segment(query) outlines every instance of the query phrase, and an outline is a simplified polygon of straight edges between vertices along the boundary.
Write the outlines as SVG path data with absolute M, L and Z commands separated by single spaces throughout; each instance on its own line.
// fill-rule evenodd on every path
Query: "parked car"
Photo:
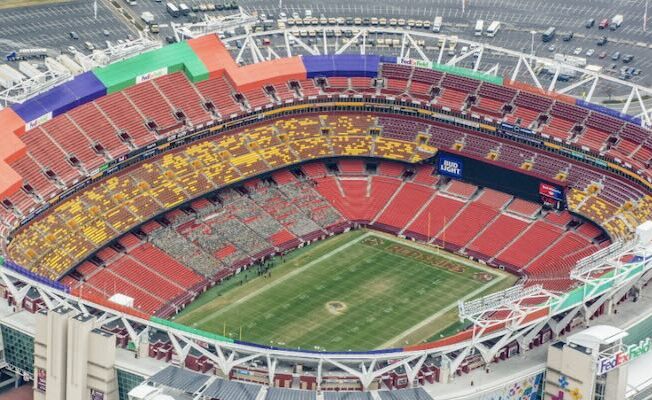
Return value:
M 605 51 L 603 51 L 599 53 L 598 58 L 603 59 L 607 56 L 607 52 Z
M 562 39 L 563 41 L 567 41 L 567 42 L 572 40 L 574 36 L 574 34 L 573 32 L 569 32 L 565 34 L 564 35 Z
M 634 58 L 634 55 L 629 54 L 625 54 L 622 59 L 623 63 L 627 63 L 631 62 Z
M 612 60 L 616 61 L 620 59 L 621 53 L 618 51 L 617 51 L 613 53 L 611 57 Z
M 573 52 L 574 55 L 578 55 L 582 53 L 582 47 L 577 47 Z
M 592 57 L 595 52 L 595 50 L 591 48 L 587 50 L 585 54 L 588 57 Z
M 602 36 L 597 42 L 598 47 L 599 46 L 602 46 L 606 44 L 608 41 L 606 36 Z
M 592 28 L 595 24 L 595 19 L 593 18 L 591 18 L 586 21 L 585 27 L 588 29 Z

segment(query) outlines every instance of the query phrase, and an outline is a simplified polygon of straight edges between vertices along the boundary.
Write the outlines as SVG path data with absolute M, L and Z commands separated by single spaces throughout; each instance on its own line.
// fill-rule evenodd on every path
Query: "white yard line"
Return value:
M 379 346 L 378 349 L 387 348 L 421 328 L 427 325 L 458 305 L 455 301 L 446 307 L 433 314 L 416 325 L 415 325 Z M 470 299 L 499 282 L 506 278 L 502 275 L 497 279 L 495 279 L 458 300 L 463 301 Z
M 291 272 L 270 284 L 262 287 L 252 292 L 245 296 L 213 313 L 210 314 L 193 324 L 194 325 L 200 325 L 212 319 L 235 306 L 240 304 L 256 296 L 298 274 L 303 272 L 307 269 L 344 250 L 364 239 L 372 234 L 368 232 L 359 237 L 331 251 Z

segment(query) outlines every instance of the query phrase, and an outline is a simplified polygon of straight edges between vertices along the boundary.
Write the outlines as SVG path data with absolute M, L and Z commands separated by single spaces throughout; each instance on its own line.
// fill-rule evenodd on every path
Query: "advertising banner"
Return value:
M 461 179 L 463 176 L 463 161 L 456 157 L 449 155 L 445 154 L 441 154 L 439 158 L 438 165 L 438 172 L 442 175 L 448 176 L 454 178 Z
M 539 194 L 546 197 L 551 198 L 558 201 L 563 201 L 564 199 L 563 193 L 563 189 L 559 187 L 545 183 L 541 182 L 539 186 Z

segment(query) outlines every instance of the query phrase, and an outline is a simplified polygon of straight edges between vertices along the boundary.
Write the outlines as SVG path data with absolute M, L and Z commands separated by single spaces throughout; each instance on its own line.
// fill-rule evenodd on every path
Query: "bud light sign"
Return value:
M 650 338 L 646 338 L 645 340 L 642 340 L 637 344 L 628 345 L 624 351 L 620 351 L 608 357 L 603 357 L 598 360 L 597 371 L 597 375 L 601 375 L 619 367 L 626 363 L 635 359 L 649 352 L 650 350 Z
M 463 174 L 463 163 L 461 159 L 448 155 L 441 154 L 439 158 L 438 165 L 438 172 L 443 175 L 455 178 L 462 178 Z

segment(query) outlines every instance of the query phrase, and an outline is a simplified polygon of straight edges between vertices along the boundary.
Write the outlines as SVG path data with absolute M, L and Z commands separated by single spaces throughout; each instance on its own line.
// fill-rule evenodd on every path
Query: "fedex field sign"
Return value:
M 624 351 L 620 351 L 608 357 L 603 357 L 598 360 L 597 371 L 597 375 L 602 375 L 623 365 L 628 362 L 640 357 L 650 351 L 650 338 L 646 338 L 645 340 L 641 340 L 638 344 L 629 345 Z
M 455 178 L 462 178 L 463 174 L 463 164 L 462 160 L 451 156 L 446 155 L 442 155 L 439 159 L 438 166 L 438 172 L 443 175 Z
M 138 76 L 137 75 L 135 80 L 137 84 L 153 79 L 166 75 L 168 71 L 167 67 L 164 67 L 150 72 Z

